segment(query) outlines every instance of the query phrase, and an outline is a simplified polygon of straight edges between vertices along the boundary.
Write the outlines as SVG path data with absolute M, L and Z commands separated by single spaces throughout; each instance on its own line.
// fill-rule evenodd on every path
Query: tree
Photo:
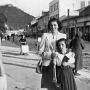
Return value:
M 4 13 L 0 13 L 0 29 L 4 34 L 6 32 L 5 25 L 6 21 L 7 23 L 7 18 Z

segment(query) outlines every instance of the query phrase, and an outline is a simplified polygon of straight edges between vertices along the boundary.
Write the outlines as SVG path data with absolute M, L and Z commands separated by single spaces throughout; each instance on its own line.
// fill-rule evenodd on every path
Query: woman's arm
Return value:
M 83 39 L 82 40 L 81 38 L 80 43 L 83 50 L 85 48 L 85 44 Z
M 44 33 L 41 38 L 41 40 L 39 48 L 39 53 L 40 55 L 43 54 L 45 46 L 45 37 L 46 37 Z

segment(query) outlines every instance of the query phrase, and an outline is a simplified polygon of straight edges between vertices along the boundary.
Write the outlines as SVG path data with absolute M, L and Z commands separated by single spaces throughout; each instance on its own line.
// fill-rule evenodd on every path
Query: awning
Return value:
M 84 25 L 84 23 L 78 23 L 77 22 L 76 27 L 83 27 Z

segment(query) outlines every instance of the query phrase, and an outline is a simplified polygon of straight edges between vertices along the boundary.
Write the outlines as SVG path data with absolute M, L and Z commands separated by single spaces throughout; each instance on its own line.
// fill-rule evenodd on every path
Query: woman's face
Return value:
M 59 27 L 58 28 L 58 23 L 56 21 L 52 21 L 54 22 L 51 22 L 50 27 L 52 33 L 56 33 L 57 32 Z
M 64 52 L 66 50 L 66 46 L 65 41 L 61 41 L 57 44 L 59 45 L 59 50 L 60 48 L 61 52 Z

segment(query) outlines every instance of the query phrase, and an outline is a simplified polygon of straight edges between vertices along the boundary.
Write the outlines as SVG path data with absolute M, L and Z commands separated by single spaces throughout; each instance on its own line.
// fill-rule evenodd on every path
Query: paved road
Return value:
M 30 50 L 29 55 L 20 55 L 20 48 L 16 45 L 8 41 L 4 41 L 2 44 L 2 48 L 1 49 L 3 58 L 2 58 L 4 65 L 5 70 L 7 75 L 8 83 L 8 90 L 37 90 L 39 89 L 41 84 L 40 83 L 41 79 L 41 75 L 37 74 L 35 71 L 36 66 L 38 62 L 40 59 L 41 58 L 34 53 L 36 52 L 31 51 Z
M 2 60 L 3 58 L 4 67 L 7 75 L 8 83 L 8 90 L 38 90 L 40 87 L 41 75 L 40 75 L 35 72 L 35 68 L 37 63 L 40 58 L 40 57 L 35 54 L 35 52 L 31 51 L 30 51 L 28 56 L 21 55 L 19 54 L 20 52 L 20 48 L 16 45 L 10 42 L 6 41 L 2 43 L 2 47 L 1 49 L 3 57 Z M 77 77 L 75 77 L 76 82 L 78 89 L 76 90 L 90 90 L 90 71 L 86 70 L 82 70 L 78 72 L 82 74 L 81 75 Z

